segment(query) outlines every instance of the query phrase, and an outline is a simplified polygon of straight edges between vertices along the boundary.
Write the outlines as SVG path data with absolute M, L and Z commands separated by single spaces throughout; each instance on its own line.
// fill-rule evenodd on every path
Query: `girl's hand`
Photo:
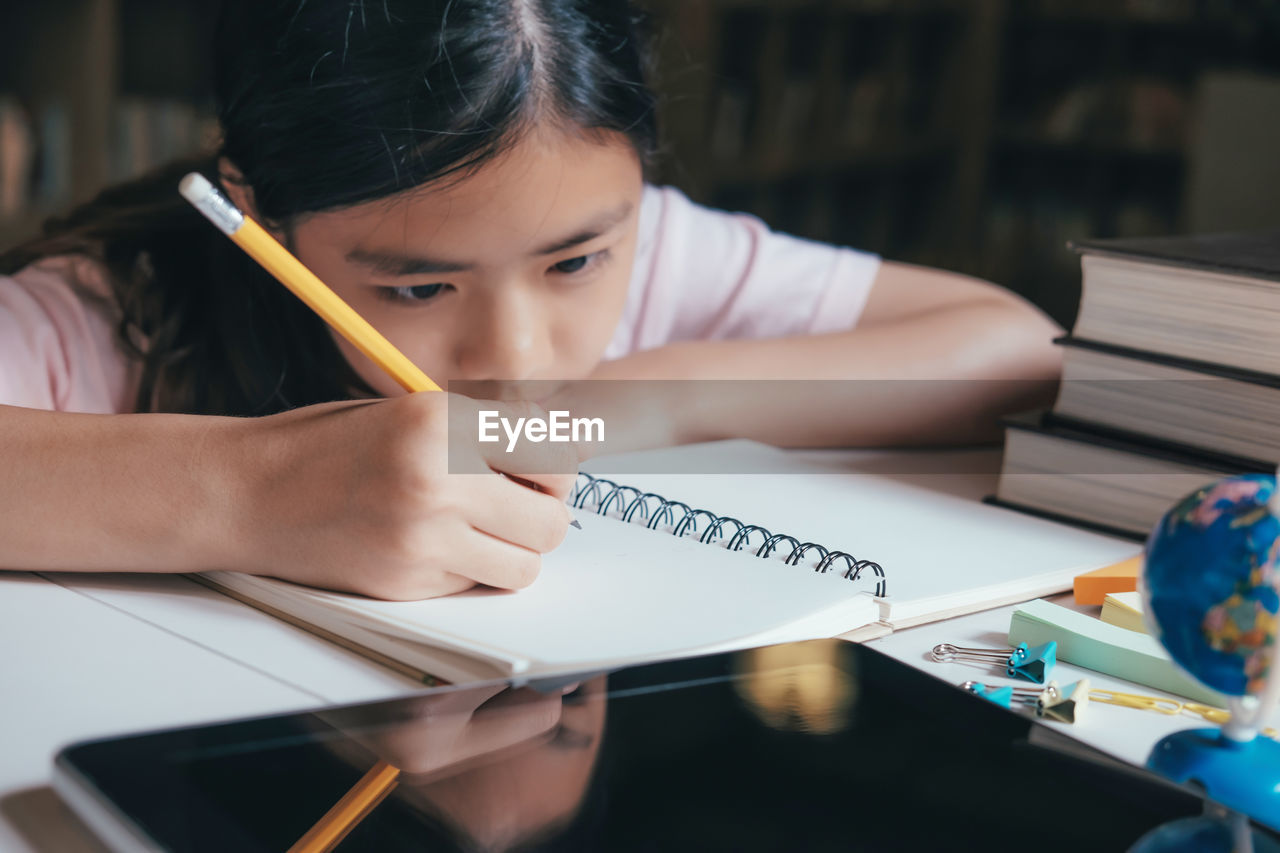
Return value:
M 540 570 L 540 555 L 560 545 L 572 516 L 564 503 L 574 483 L 574 473 L 528 473 L 542 471 L 576 472 L 577 457 L 571 445 L 521 442 L 510 455 L 504 443 L 479 443 L 477 425 L 479 408 L 500 410 L 507 417 L 547 415 L 532 405 L 482 402 L 435 391 L 385 400 L 324 403 L 265 418 L 231 422 L 227 460 L 240 468 L 238 480 L 246 485 L 233 530 L 245 532 L 232 567 L 300 583 L 394 600 L 412 600 L 447 595 L 480 584 L 514 590 L 531 584 Z M 526 486 L 501 474 L 518 475 Z
M 530 688 L 510 689 L 503 683 L 398 700 L 396 705 L 355 706 L 317 714 L 332 728 L 347 735 L 350 741 L 334 740 L 336 748 L 354 741 L 401 771 L 400 783 L 421 784 L 440 776 L 458 774 L 464 767 L 499 760 L 514 747 L 530 748 L 546 741 L 560 722 L 564 703 L 562 693 L 542 694 Z M 367 761 L 360 751 L 353 751 L 353 759 Z M 396 719 L 388 719 L 393 707 Z

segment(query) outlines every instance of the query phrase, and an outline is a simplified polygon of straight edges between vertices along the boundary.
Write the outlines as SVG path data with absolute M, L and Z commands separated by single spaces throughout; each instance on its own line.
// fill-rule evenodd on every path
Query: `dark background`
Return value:
M 1029 297 L 1066 326 L 1074 319 L 1079 292 L 1079 262 L 1064 246 L 1071 239 L 1280 226 L 1280 0 L 649 0 L 657 25 L 666 150 L 657 175 L 704 203 L 756 213 L 780 230 L 989 278 Z M 42 219 L 106 185 L 209 142 L 216 133 L 208 118 L 207 38 L 215 4 L 206 0 L 0 0 L 0 249 L 31 233 Z

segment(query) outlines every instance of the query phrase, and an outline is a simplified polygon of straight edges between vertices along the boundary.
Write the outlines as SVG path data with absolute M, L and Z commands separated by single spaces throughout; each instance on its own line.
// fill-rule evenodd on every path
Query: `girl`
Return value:
M 687 383 L 660 383 L 642 407 L 665 443 L 742 436 L 787 445 L 879 445 L 989 438 L 998 413 L 1040 402 L 1056 380 L 1055 326 L 1029 305 L 989 284 L 772 233 L 755 219 L 698 208 L 676 191 L 648 186 L 643 176 L 658 144 L 635 11 L 622 0 L 232 0 L 216 33 L 216 94 L 223 141 L 203 171 L 434 379 L 506 382 L 534 379 L 676 378 L 1002 380 L 953 382 L 924 402 L 881 394 L 878 382 L 788 383 L 793 400 L 764 412 L 750 394 L 693 407 L 679 397 Z M 5 449 L 5 487 L 0 493 L 0 567 L 33 570 L 191 571 L 225 567 L 397 600 L 444 595 L 475 585 L 522 588 L 565 534 L 571 474 L 528 475 L 523 485 L 498 473 L 544 466 L 558 445 L 529 445 L 522 460 L 453 430 L 452 463 L 479 465 L 484 476 L 449 475 L 447 413 L 473 424 L 481 404 L 455 394 L 405 394 L 177 196 L 183 164 L 105 192 L 0 259 L 0 443 Z M 576 407 L 571 385 L 560 402 Z

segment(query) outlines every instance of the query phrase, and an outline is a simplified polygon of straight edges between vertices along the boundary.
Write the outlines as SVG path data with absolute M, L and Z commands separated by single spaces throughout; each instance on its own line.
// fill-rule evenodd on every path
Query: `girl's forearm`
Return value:
M 778 380 L 759 385 L 733 383 L 669 383 L 671 396 L 663 402 L 681 442 L 743 437 L 786 446 L 883 446 L 994 440 L 999 435 L 998 420 L 1002 415 L 1051 403 L 1060 371 L 1060 357 L 1051 340 L 1059 331 L 1053 323 L 1020 302 L 996 297 L 845 332 L 816 336 L 750 341 L 687 342 L 644 353 L 618 364 L 633 375 L 677 377 L 701 380 Z
M 235 541 L 233 515 L 236 502 L 236 480 L 231 460 L 217 449 L 233 419 L 182 415 L 83 415 L 0 406 L 0 446 L 3 450 L 3 477 L 0 483 L 0 568 L 26 570 L 154 571 L 192 571 L 228 565 Z

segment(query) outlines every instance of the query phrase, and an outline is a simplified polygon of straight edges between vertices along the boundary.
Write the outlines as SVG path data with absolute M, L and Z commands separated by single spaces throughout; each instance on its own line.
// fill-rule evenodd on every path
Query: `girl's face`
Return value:
M 641 166 L 633 148 L 622 134 L 586 135 L 548 131 L 529 133 L 505 153 L 463 178 L 409 192 L 402 197 L 309 216 L 296 225 L 291 240 L 298 258 L 439 384 L 454 380 L 578 379 L 586 376 L 597 364 L 619 321 L 631 275 L 643 183 Z M 371 387 L 386 397 L 402 393 L 398 385 L 344 339 L 334 335 L 348 362 Z

